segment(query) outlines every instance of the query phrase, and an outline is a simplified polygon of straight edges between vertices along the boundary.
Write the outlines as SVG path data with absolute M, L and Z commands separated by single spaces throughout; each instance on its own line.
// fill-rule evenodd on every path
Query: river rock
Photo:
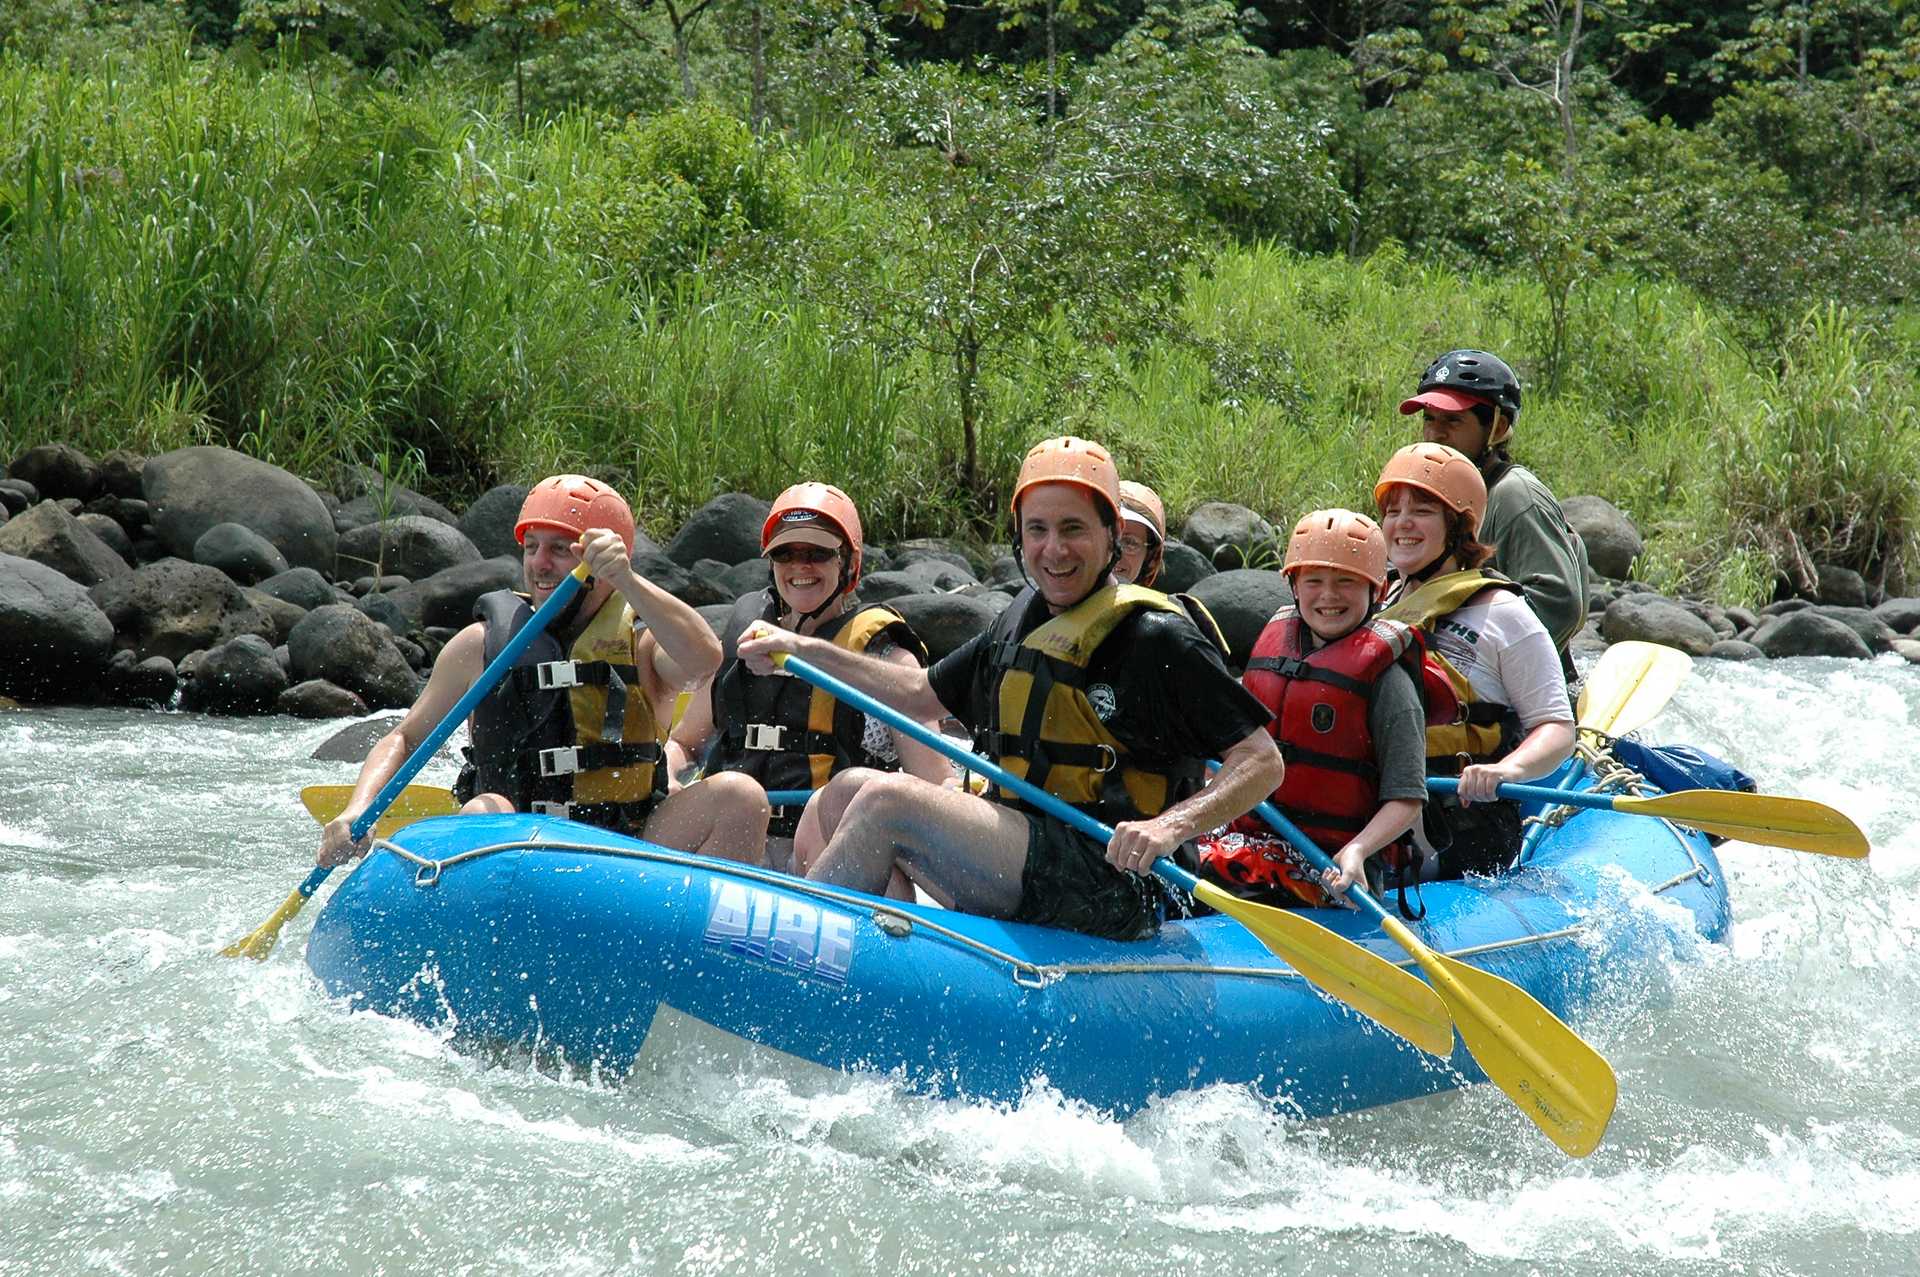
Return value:
M 723 637 L 727 623 L 731 616 L 733 609 L 733 604 L 707 604 L 695 609 L 716 637 Z
M 1868 645 L 1854 629 L 1842 621 L 1813 610 L 1802 610 L 1779 616 L 1757 629 L 1751 641 L 1771 658 L 1799 656 L 1830 656 L 1864 659 L 1872 655 Z
M 1276 571 L 1260 569 L 1229 569 L 1210 575 L 1196 584 L 1191 592 L 1211 613 L 1229 644 L 1228 663 L 1236 668 L 1244 668 L 1259 634 L 1276 611 L 1292 603 L 1293 599 L 1284 577 Z
M 475 604 L 482 595 L 499 590 L 515 590 L 524 588 L 522 567 L 518 556 L 492 558 L 455 565 L 393 591 L 389 597 L 407 621 L 407 631 L 435 627 L 460 628 L 473 621 Z
M 927 593 L 897 596 L 888 602 L 908 622 L 928 648 L 931 661 L 940 659 L 987 629 L 1004 608 L 1004 602 L 997 606 L 983 597 L 949 593 Z
M 1909 638 L 1895 638 L 1890 646 L 1890 650 L 1903 658 L 1911 664 L 1920 665 L 1920 640 Z
M 0 694 L 22 700 L 55 702 L 90 699 L 109 661 L 114 643 L 113 625 L 83 587 L 52 567 L 14 555 L 0 552 L 0 650 L 7 654 L 0 662 Z
M 357 528 L 405 516 L 425 517 L 457 529 L 459 521 L 447 508 L 432 499 L 403 486 L 396 485 L 383 492 L 369 492 L 344 502 L 332 515 L 336 530 L 343 534 Z
M 1694 656 L 1704 656 L 1720 637 L 1709 623 L 1679 604 L 1656 594 L 1635 592 L 1621 595 L 1603 612 L 1602 633 L 1609 643 L 1637 640 L 1673 647 Z
M 141 660 L 130 650 L 122 649 L 115 652 L 109 667 L 108 680 L 111 697 L 118 702 L 135 706 L 164 707 L 171 705 L 180 685 L 174 663 L 160 655 Z
M 353 529 L 339 538 L 338 554 L 341 564 L 356 561 L 377 566 L 382 571 L 417 581 L 456 565 L 482 561 L 478 549 L 452 525 L 421 515 L 407 515 Z
M 99 464 L 76 448 L 64 443 L 48 443 L 29 448 L 9 465 L 9 476 L 34 484 L 44 499 L 76 498 L 84 502 L 92 498 L 101 488 L 101 470 Z
M 268 594 L 253 587 L 243 587 L 243 594 L 254 607 L 267 617 L 271 625 L 271 632 L 266 636 L 272 645 L 284 644 L 293 627 L 306 615 L 308 609 Z
M 9 515 L 16 516 L 41 500 L 38 491 L 32 484 L 20 479 L 0 479 L 0 505 Z
M 372 620 L 386 627 L 396 641 L 413 628 L 411 620 L 395 600 L 395 594 L 387 592 L 375 591 L 365 595 L 354 603 L 355 609 Z
M 695 608 L 713 604 L 729 604 L 734 601 L 720 586 L 690 572 L 664 553 L 641 551 L 634 555 L 632 561 L 636 573 L 680 600 Z
M 1912 634 L 1920 630 L 1920 598 L 1891 598 L 1873 608 L 1873 613 L 1893 630 L 1902 634 Z
M 143 476 L 146 460 L 144 456 L 124 449 L 114 449 L 100 459 L 100 483 L 103 491 L 124 499 L 143 497 Z
M 1212 562 L 1198 551 L 1177 539 L 1169 539 L 1165 544 L 1161 571 L 1153 587 L 1166 593 L 1190 592 L 1202 580 L 1218 571 Z
M 121 523 L 104 514 L 84 512 L 74 518 L 78 523 L 96 536 L 130 567 L 134 564 L 134 546 L 131 538 Z
M 904 571 L 887 571 L 863 575 L 858 591 L 858 597 L 864 604 L 893 603 L 902 598 L 938 593 L 935 587 L 926 578 Z
M 124 558 L 54 501 L 43 501 L 0 527 L 0 553 L 32 560 L 61 573 L 86 589 L 116 577 L 128 575 L 132 570 Z
M 1711 658 L 1736 661 L 1746 661 L 1766 658 L 1766 653 L 1750 642 L 1734 639 L 1721 639 L 1713 644 L 1705 654 Z
M 195 541 L 191 561 L 219 569 L 243 586 L 253 585 L 289 570 L 288 561 L 273 544 L 240 523 L 227 522 L 213 525 Z
M 310 679 L 288 687 L 279 694 L 274 707 L 277 713 L 305 719 L 323 719 L 353 717 L 367 713 L 366 705 L 359 696 L 324 680 Z
M 308 613 L 287 637 L 295 679 L 324 679 L 361 696 L 374 709 L 410 706 L 420 689 L 420 681 L 390 637 L 386 629 L 348 604 L 331 604 Z
M 142 659 L 157 654 L 179 663 L 190 653 L 217 645 L 246 633 L 269 637 L 273 623 L 249 602 L 238 585 L 217 569 L 169 557 L 93 586 L 91 597 L 112 623 L 120 645 L 132 647 Z
M 403 715 L 391 715 L 347 726 L 335 732 L 311 752 L 310 757 L 317 761 L 345 762 L 357 764 L 362 762 L 375 744 L 394 730 L 402 720 Z
M 720 575 L 714 584 L 737 599 L 745 595 L 762 591 L 771 587 L 773 582 L 770 562 L 762 558 L 757 558 L 730 567 Z
M 262 593 L 308 610 L 341 601 L 335 587 L 322 575 L 310 568 L 292 568 L 261 581 L 255 588 Z
M 1630 575 L 1632 564 L 1644 549 L 1643 539 L 1631 520 L 1612 503 L 1599 496 L 1575 495 L 1560 503 L 1568 524 L 1579 533 L 1586 547 L 1590 566 L 1603 577 L 1625 579 Z
M 1884 620 L 1866 608 L 1821 605 L 1814 609 L 1818 614 L 1837 620 L 1854 630 L 1873 652 L 1887 651 L 1891 640 L 1898 635 Z
M 1815 604 L 1810 600 L 1796 597 L 1776 600 L 1765 605 L 1759 609 L 1759 614 L 1762 618 L 1781 615 L 1810 608 Z
M 1205 502 L 1194 508 L 1178 537 L 1220 571 L 1245 568 L 1249 565 L 1269 561 L 1278 564 L 1279 542 L 1273 526 L 1254 511 L 1242 505 L 1225 502 Z
M 923 580 L 935 590 L 946 591 L 959 589 L 978 583 L 978 579 L 969 568 L 959 566 L 945 558 L 923 555 L 910 560 L 900 571 L 907 575 Z
M 892 558 L 891 569 L 905 570 L 912 562 L 934 559 L 946 562 L 966 572 L 970 579 L 982 580 L 990 569 L 992 558 L 977 548 L 955 539 L 945 538 L 914 538 L 897 543 L 890 552 Z
M 666 556 L 685 567 L 702 558 L 712 558 L 731 565 L 759 556 L 761 548 L 761 531 L 771 511 L 771 503 L 745 493 L 726 493 L 711 500 L 693 513 L 665 548 Z
M 234 715 L 255 714 L 271 709 L 288 685 L 288 677 L 274 657 L 272 645 L 256 635 L 243 635 L 208 650 L 196 665 L 192 678 L 182 690 L 181 708 L 209 713 Z
M 1856 571 L 1835 565 L 1823 564 L 1816 566 L 1817 583 L 1814 594 L 1816 603 L 1837 606 L 1866 608 L 1874 603 L 1871 589 L 1863 576 Z
M 176 555 L 189 558 L 199 537 L 216 523 L 236 522 L 258 533 L 274 545 L 293 566 L 308 566 L 326 574 L 333 573 L 337 538 L 330 515 L 312 488 L 285 470 L 220 446 L 193 446 L 149 459 L 143 474 L 143 492 L 151 506 L 156 533 Z
M 519 556 L 520 550 L 514 531 L 520 508 L 524 504 L 529 488 L 521 484 L 503 484 L 491 488 L 474 501 L 458 519 L 458 528 L 476 547 L 484 557 Z

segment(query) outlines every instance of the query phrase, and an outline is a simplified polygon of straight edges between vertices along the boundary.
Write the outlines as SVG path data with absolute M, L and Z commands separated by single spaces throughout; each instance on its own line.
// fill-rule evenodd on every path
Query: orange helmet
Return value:
M 611 486 L 589 477 L 569 474 L 544 479 L 529 490 L 515 525 L 515 540 L 523 544 L 529 527 L 551 528 L 579 537 L 592 528 L 604 528 L 618 534 L 631 554 L 634 546 L 636 529 L 634 517 L 626 500 Z
M 1392 455 L 1383 469 L 1374 490 L 1376 506 L 1383 509 L 1388 490 L 1397 485 L 1406 485 L 1429 493 L 1453 510 L 1466 516 L 1469 536 L 1476 533 L 1486 511 L 1488 497 L 1484 479 L 1475 463 L 1462 452 L 1444 444 L 1421 442 L 1402 447 Z
M 1385 534 L 1373 519 L 1363 514 L 1343 509 L 1327 509 L 1312 512 L 1301 518 L 1290 536 L 1281 571 L 1290 578 L 1297 571 L 1310 567 L 1325 567 L 1363 577 L 1374 585 L 1377 593 L 1387 582 L 1388 548 Z
M 863 529 L 856 506 L 849 496 L 836 486 L 819 482 L 804 482 L 790 486 L 776 497 L 762 531 L 762 553 L 789 542 L 803 542 L 844 550 L 848 559 L 841 591 L 851 591 L 858 583 L 863 553 Z
M 1017 519 L 1020 498 L 1028 488 L 1047 482 L 1065 482 L 1085 488 L 1103 506 L 1112 523 L 1117 524 L 1121 520 L 1120 485 L 1117 469 L 1108 451 L 1099 444 L 1072 436 L 1063 436 L 1045 440 L 1033 446 L 1024 459 L 1010 501 L 1010 509 Z
M 1144 519 L 1161 542 L 1166 540 L 1166 519 L 1164 505 L 1157 493 L 1148 486 L 1134 481 L 1122 480 L 1119 484 L 1119 490 L 1123 519 L 1132 514 Z

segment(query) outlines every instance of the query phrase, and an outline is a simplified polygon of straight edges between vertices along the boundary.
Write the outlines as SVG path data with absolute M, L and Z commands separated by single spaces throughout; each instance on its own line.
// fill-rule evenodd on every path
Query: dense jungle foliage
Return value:
M 342 462 L 366 463 L 451 500 L 569 466 L 621 481 L 657 530 L 728 488 L 770 494 L 797 477 L 831 477 L 856 492 L 879 536 L 994 529 L 995 500 L 1031 440 L 1069 430 L 1103 439 L 1176 510 L 1230 498 L 1284 521 L 1316 504 L 1362 504 L 1381 459 L 1412 432 L 1393 409 L 1432 354 L 1462 345 L 1503 352 L 1527 381 L 1515 451 L 1561 492 L 1608 496 L 1647 532 L 1646 579 L 1748 603 L 1807 584 L 1821 562 L 1852 567 L 1895 590 L 1920 583 L 1920 206 L 1920 0 L 1459 0 L 1455 3 L 994 0 L 12 0 L 0 15 L 0 454 L 54 438 L 98 451 L 224 442 L 325 481 Z

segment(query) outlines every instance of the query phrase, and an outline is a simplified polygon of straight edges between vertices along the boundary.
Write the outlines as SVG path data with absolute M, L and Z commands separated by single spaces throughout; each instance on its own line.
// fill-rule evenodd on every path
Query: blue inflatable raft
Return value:
M 328 992 L 384 1013 L 456 1028 L 458 1038 L 560 1049 L 571 1063 L 624 1073 L 662 1012 L 670 1009 L 738 1037 L 833 1068 L 891 1073 L 928 1092 L 1014 1102 L 1037 1080 L 1098 1108 L 1124 1115 L 1158 1096 L 1217 1083 L 1248 1085 L 1302 1117 L 1356 1110 L 1479 1081 L 1485 1076 L 1458 1042 L 1450 1062 L 1427 1055 L 1307 985 L 1237 922 L 1222 916 L 1167 924 L 1154 940 L 1126 943 L 908 905 L 684 853 L 546 816 L 450 816 L 413 824 L 379 845 L 327 902 L 308 944 L 307 961 Z M 1702 938 L 1723 940 L 1731 923 L 1723 876 L 1706 838 L 1651 818 L 1582 809 L 1545 837 L 1524 867 L 1497 880 L 1428 884 L 1416 932 L 1430 947 L 1511 979 L 1572 1025 L 1606 988 Z M 1358 912 L 1320 909 L 1314 919 L 1403 966 L 1410 960 Z

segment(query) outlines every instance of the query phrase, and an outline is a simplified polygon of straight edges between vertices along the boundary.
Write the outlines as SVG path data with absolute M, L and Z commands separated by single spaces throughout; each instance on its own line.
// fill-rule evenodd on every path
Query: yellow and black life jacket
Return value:
M 996 690 L 992 723 L 980 734 L 979 747 L 1000 766 L 1109 824 L 1154 815 L 1200 787 L 1202 760 L 1149 754 L 1131 748 L 1108 730 L 1088 692 L 1090 662 L 1104 641 L 1137 610 L 1188 613 L 1165 595 L 1145 587 L 1109 585 L 1018 639 L 1018 629 L 1035 596 L 1031 587 L 1015 598 L 987 634 L 988 660 Z M 1013 805 L 1022 805 L 1012 794 L 998 789 L 994 797 Z
M 520 810 L 547 812 L 615 829 L 636 829 L 666 790 L 663 732 L 634 659 L 633 614 L 621 599 L 606 600 L 565 653 L 553 633 L 543 633 L 524 651 L 493 693 L 479 704 L 470 720 L 472 777 L 463 777 L 459 790 L 502 793 Z M 509 590 L 482 595 L 474 612 L 483 625 L 485 658 L 489 663 L 533 614 L 528 599 Z
M 753 621 L 777 619 L 780 604 L 771 590 L 764 597 L 749 595 L 738 602 L 723 629 L 723 664 L 711 688 L 716 737 L 704 765 L 704 772 L 736 771 L 751 775 L 768 791 L 819 789 L 836 773 L 858 766 L 892 769 L 898 765 L 869 754 L 863 746 L 865 715 L 791 675 L 754 675 L 737 656 L 738 638 Z M 885 606 L 873 606 L 833 618 L 815 634 L 851 652 L 864 652 L 882 634 L 911 652 L 923 665 L 928 658 L 925 646 L 898 612 Z M 800 808 L 776 809 L 771 834 L 790 837 Z
M 1427 768 L 1429 775 L 1457 775 L 1469 764 L 1495 761 L 1511 751 L 1521 738 L 1519 718 L 1512 707 L 1480 698 L 1467 678 L 1429 644 L 1423 663 L 1421 689 L 1428 709 Z M 1477 569 L 1469 569 L 1434 577 L 1402 595 L 1378 614 L 1382 618 L 1417 626 L 1428 634 L 1435 634 L 1446 617 L 1489 588 L 1520 595 L 1519 586 L 1499 574 Z

